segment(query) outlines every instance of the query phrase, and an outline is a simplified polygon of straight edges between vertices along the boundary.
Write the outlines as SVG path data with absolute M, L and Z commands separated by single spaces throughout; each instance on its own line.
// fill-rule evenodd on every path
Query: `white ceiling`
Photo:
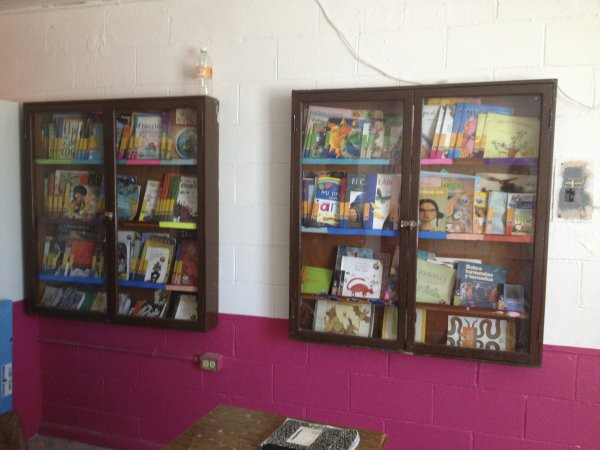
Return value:
M 15 10 L 40 9 L 43 8 L 59 7 L 64 8 L 64 7 L 79 6 L 89 4 L 116 3 L 126 2 L 135 0 L 0 0 L 0 11 Z

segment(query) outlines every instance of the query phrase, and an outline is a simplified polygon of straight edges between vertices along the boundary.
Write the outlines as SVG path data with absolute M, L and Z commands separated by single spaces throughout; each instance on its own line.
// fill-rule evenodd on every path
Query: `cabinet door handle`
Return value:
M 110 211 L 106 211 L 104 214 L 106 219 L 107 218 L 109 220 L 113 220 L 114 216 L 114 213 Z
M 400 225 L 400 227 L 404 228 L 408 228 L 412 229 L 417 227 L 418 226 L 418 222 L 414 220 L 401 220 Z

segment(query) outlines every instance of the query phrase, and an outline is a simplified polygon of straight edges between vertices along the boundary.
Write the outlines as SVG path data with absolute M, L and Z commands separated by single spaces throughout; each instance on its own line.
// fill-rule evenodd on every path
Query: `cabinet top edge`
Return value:
M 137 103 L 175 102 L 182 102 L 205 101 L 217 102 L 218 101 L 215 97 L 198 95 L 189 96 L 185 96 L 180 96 L 146 97 L 116 98 L 96 99 L 66 100 L 48 101 L 26 102 L 22 103 L 24 108 L 33 109 L 38 108 L 67 106 L 70 107 L 80 105 L 105 105 L 114 104 Z
M 422 90 L 441 90 L 459 88 L 467 88 L 509 86 L 523 86 L 544 85 L 556 87 L 558 84 L 558 79 L 554 78 L 546 79 L 511 80 L 495 81 L 473 82 L 450 83 L 416 84 L 401 86 L 389 86 L 367 87 L 336 88 L 292 90 L 292 95 L 340 92 L 396 92 Z

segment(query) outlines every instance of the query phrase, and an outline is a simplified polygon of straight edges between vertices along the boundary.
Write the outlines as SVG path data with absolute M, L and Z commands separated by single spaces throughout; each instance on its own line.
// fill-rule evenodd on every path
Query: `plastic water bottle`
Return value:
M 206 48 L 202 48 L 200 53 L 200 57 L 196 66 L 196 79 L 199 84 L 200 95 L 212 95 L 212 59 L 208 53 Z

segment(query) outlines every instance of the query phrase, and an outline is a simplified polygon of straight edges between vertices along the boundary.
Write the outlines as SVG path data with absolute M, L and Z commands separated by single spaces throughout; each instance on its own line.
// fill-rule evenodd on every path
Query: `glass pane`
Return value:
M 197 234 L 198 198 L 197 160 L 198 156 L 198 110 L 191 108 L 173 108 L 168 110 L 122 111 L 116 115 L 115 130 L 115 146 L 118 151 L 116 193 L 118 230 L 117 235 L 118 315 L 153 320 L 198 320 L 198 238 Z
M 106 268 L 106 234 L 104 228 L 104 167 L 103 118 L 101 113 L 96 111 L 71 111 L 51 113 L 35 113 L 33 119 L 32 142 L 34 159 L 33 172 L 34 213 L 36 226 L 37 282 L 36 305 L 42 308 L 76 311 L 81 313 L 102 314 L 107 312 Z
M 330 334 L 332 340 L 338 340 L 340 335 L 368 339 L 396 341 L 398 333 L 399 237 L 399 209 L 404 112 L 404 105 L 401 100 L 373 102 L 323 102 L 303 105 L 301 179 L 299 208 L 300 246 L 300 271 L 298 275 L 297 312 L 299 330 Z
M 541 98 L 536 95 L 461 98 L 428 98 L 423 102 L 419 199 L 419 227 L 417 272 L 415 342 L 439 346 L 510 352 L 529 352 L 529 346 L 536 203 L 538 165 L 540 130 Z

